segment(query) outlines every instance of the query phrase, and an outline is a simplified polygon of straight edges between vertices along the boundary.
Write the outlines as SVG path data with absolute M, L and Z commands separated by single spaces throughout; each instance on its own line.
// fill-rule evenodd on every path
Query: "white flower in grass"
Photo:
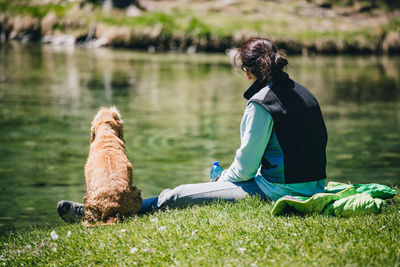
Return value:
M 52 236 L 50 237 L 54 240 L 57 240 L 59 238 L 58 234 L 54 231 L 52 231 L 50 235 Z
M 67 233 L 67 237 L 71 236 L 72 235 L 71 231 L 68 231 Z
M 57 248 L 55 247 L 53 247 L 52 250 L 53 252 L 57 252 Z
M 143 252 L 148 253 L 153 253 L 156 251 L 154 249 L 150 248 L 147 248 L 143 249 Z
M 246 248 L 238 248 L 238 251 L 243 254 L 246 250 Z
M 166 230 L 166 226 L 160 226 L 162 227 L 158 228 L 158 231 L 165 231 Z
M 193 232 L 192 230 L 192 234 L 191 232 L 192 236 L 198 233 L 198 230 L 196 228 Z
M 120 232 L 122 233 L 124 233 L 128 230 L 124 229 L 121 229 Z
M 150 219 L 150 221 L 154 223 L 158 223 L 158 218 L 154 218 Z
M 132 254 L 138 251 L 138 248 L 134 247 L 130 249 L 130 253 Z
M 377 230 L 380 231 L 381 231 L 387 227 L 385 225 L 381 227 Z

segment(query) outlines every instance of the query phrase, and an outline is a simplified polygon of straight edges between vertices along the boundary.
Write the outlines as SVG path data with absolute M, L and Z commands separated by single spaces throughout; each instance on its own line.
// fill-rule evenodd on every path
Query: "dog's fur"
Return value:
M 140 190 L 133 186 L 132 188 L 132 166 L 126 155 L 123 128 L 123 124 L 119 111 L 114 107 L 108 108 L 101 108 L 92 122 L 91 127 L 91 141 L 89 155 L 85 166 L 86 188 L 87 193 L 84 199 L 85 220 L 84 225 L 89 226 L 93 224 L 102 225 L 115 223 L 124 217 L 135 214 L 139 211 L 142 199 Z

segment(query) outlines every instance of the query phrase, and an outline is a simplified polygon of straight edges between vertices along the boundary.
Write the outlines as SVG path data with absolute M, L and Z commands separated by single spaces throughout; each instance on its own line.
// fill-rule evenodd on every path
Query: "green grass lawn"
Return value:
M 135 217 L 113 226 L 90 228 L 85 228 L 79 224 L 26 230 L 22 232 L 9 234 L 0 238 L 0 264 L 7 266 L 28 265 L 102 265 L 207 266 L 297 266 L 323 265 L 340 266 L 346 265 L 365 266 L 400 266 L 400 241 L 399 237 L 400 227 L 400 196 L 395 196 L 380 214 L 367 215 L 348 218 L 330 217 L 319 215 L 299 216 L 293 215 L 274 217 L 270 214 L 272 204 L 256 198 L 249 198 L 236 203 L 219 203 L 182 209 L 162 211 L 147 215 Z M 54 230 L 59 238 L 51 237 Z

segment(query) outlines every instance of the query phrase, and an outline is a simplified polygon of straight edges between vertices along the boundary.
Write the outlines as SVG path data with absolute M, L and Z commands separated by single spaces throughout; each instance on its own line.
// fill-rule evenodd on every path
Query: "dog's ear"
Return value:
M 90 142 L 91 144 L 94 140 L 96 135 L 95 130 L 95 128 L 92 124 L 91 131 L 91 140 Z
M 120 116 L 119 112 L 112 112 L 112 116 L 114 120 L 117 120 L 115 121 L 119 124 L 118 126 L 122 125 L 123 123 L 122 119 L 121 118 L 121 114 Z
M 113 107 L 112 116 L 115 121 L 116 121 L 118 129 L 118 136 L 121 140 L 125 142 L 124 139 L 123 122 L 121 118 L 121 116 L 118 110 L 117 111 L 115 107 Z
M 124 142 L 125 142 L 124 137 L 124 132 L 122 124 L 121 126 L 118 133 L 118 137 Z

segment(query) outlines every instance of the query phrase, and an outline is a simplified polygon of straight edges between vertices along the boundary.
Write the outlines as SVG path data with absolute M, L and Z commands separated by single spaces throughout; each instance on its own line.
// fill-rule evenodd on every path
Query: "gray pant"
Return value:
M 191 205 L 205 203 L 210 203 L 216 200 L 231 201 L 235 201 L 246 197 L 247 196 L 259 195 L 263 199 L 268 199 L 266 196 L 253 179 L 245 182 L 232 183 L 230 182 L 212 182 L 193 184 L 187 184 L 181 185 L 173 189 L 166 189 L 160 193 L 158 197 L 143 199 L 142 205 L 139 213 L 144 213 L 167 207 L 173 208 L 178 207 L 185 207 Z

